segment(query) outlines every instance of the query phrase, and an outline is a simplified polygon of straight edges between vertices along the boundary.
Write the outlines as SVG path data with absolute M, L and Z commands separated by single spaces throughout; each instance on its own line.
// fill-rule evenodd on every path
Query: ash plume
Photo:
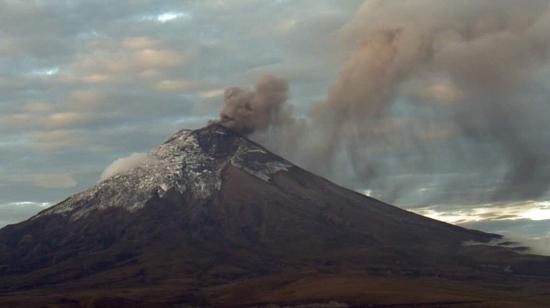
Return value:
M 270 125 L 280 125 L 292 120 L 292 115 L 286 104 L 288 97 L 288 83 L 285 79 L 271 75 L 265 75 L 258 80 L 254 90 L 248 90 L 236 87 L 226 89 L 224 95 L 224 107 L 220 114 L 220 120 L 214 123 L 220 124 L 246 135 L 267 129 Z
M 317 108 L 331 126 L 327 128 L 332 137 L 327 142 L 325 157 L 332 157 L 339 146 L 334 144 L 334 140 L 343 141 L 355 167 L 361 177 L 368 177 L 372 167 L 368 161 L 368 141 L 386 137 L 386 146 L 392 133 L 380 136 L 376 134 L 377 128 L 397 119 L 390 112 L 399 98 L 408 96 L 402 89 L 408 84 L 420 92 L 435 85 L 442 85 L 440 93 L 456 91 L 459 95 L 449 96 L 445 112 L 452 115 L 446 119 L 459 137 L 468 139 L 470 143 L 490 145 L 483 149 L 474 145 L 466 151 L 475 151 L 474 157 L 480 157 L 474 164 L 483 165 L 485 158 L 492 157 L 494 152 L 501 153 L 506 169 L 499 188 L 491 193 L 497 198 L 508 197 L 535 198 L 547 190 L 550 177 L 545 151 L 550 149 L 550 141 L 533 126 L 549 128 L 539 114 L 548 114 L 550 107 L 534 93 L 542 89 L 535 88 L 538 69 L 547 62 L 550 37 L 546 34 L 550 21 L 549 1 L 534 1 L 527 3 L 507 0 L 486 2 L 470 1 L 445 2 L 432 0 L 413 1 L 386 1 L 370 0 L 364 2 L 355 16 L 341 31 L 341 38 L 346 42 L 360 42 L 330 90 L 327 101 Z M 426 140 L 409 145 L 414 152 L 421 153 Z M 393 142 L 399 147 L 402 142 Z M 390 143 L 389 150 L 395 150 Z
M 392 181 L 387 175 L 406 176 L 440 173 L 467 172 L 477 174 L 474 178 L 441 180 L 437 189 L 447 192 L 426 202 L 448 200 L 453 191 L 476 189 L 475 202 L 483 200 L 536 198 L 547 192 L 550 181 L 550 165 L 546 155 L 550 149 L 550 125 L 544 116 L 550 113 L 549 90 L 541 79 L 548 64 L 550 43 L 550 2 L 546 0 L 523 2 L 512 0 L 493 1 L 383 0 L 367 0 L 360 7 L 353 18 L 339 30 L 337 44 L 348 50 L 350 55 L 342 66 L 340 74 L 330 88 L 325 101 L 313 104 L 304 121 L 293 121 L 264 138 L 268 146 L 311 170 L 354 188 L 374 187 L 382 192 L 380 198 L 393 202 L 407 192 L 419 189 L 423 185 L 414 180 Z M 263 96 L 259 81 L 256 91 L 249 92 L 239 89 L 229 89 L 226 93 L 226 102 L 220 123 L 247 133 L 266 128 L 277 122 L 286 98 L 286 82 L 276 79 L 282 86 L 270 91 L 285 94 Z M 489 173 L 496 177 L 492 183 L 481 181 Z M 465 197 L 458 194 L 453 196 L 464 202 Z M 297 148 L 287 144 L 301 144 Z

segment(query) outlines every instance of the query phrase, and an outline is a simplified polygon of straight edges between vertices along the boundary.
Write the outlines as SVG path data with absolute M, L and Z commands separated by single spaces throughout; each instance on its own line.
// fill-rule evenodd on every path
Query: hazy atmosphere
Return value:
M 231 127 L 297 164 L 343 185 L 381 200 L 441 220 L 481 230 L 500 233 L 532 244 L 541 251 L 548 251 L 550 234 L 550 121 L 550 0 L 454 1 L 422 0 L 414 1 L 289 1 L 234 0 L 230 1 L 0 1 L 0 227 L 26 219 L 32 215 L 146 157 L 144 153 L 181 128 L 198 128 L 212 121 Z

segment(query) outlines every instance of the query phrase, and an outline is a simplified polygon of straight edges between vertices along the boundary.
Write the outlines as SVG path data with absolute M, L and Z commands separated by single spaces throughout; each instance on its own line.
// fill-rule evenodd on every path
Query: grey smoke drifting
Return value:
M 403 88 L 407 86 L 415 90 L 411 92 L 430 94 L 430 89 L 440 89 L 431 95 L 436 101 L 445 96 L 448 120 L 458 136 L 467 138 L 475 145 L 466 151 L 474 152 L 474 164 L 483 165 L 486 158 L 493 158 L 494 152 L 502 154 L 507 171 L 493 197 L 536 198 L 548 189 L 550 173 L 546 156 L 550 143 L 541 129 L 550 127 L 540 115 L 550 113 L 546 95 L 542 100 L 534 92 L 542 90 L 535 87 L 538 69 L 548 61 L 550 16 L 549 1 L 520 2 L 511 0 L 479 2 L 471 0 L 450 2 L 433 0 L 407 1 L 374 1 L 364 2 L 354 18 L 342 30 L 341 37 L 346 42 L 359 42 L 349 61 L 344 67 L 339 78 L 330 90 L 326 104 L 317 107 L 323 117 L 331 119 L 328 129 L 332 134 L 325 148 L 330 158 L 339 147 L 334 145 L 335 141 L 344 143 L 360 176 L 367 177 L 373 166 L 368 163 L 369 152 L 361 146 L 376 137 L 377 127 L 395 119 L 390 113 L 398 98 L 407 96 Z M 409 148 L 418 153 L 425 149 L 426 140 L 419 140 Z M 488 149 L 475 146 L 480 144 L 489 145 Z
M 290 121 L 288 125 L 279 128 L 279 133 L 261 137 L 271 148 L 313 170 L 342 183 L 353 177 L 355 188 L 372 187 L 381 191 L 383 200 L 394 201 L 400 194 L 424 186 L 414 180 L 386 181 L 390 176 L 443 173 L 476 173 L 478 178 L 432 179 L 440 187 L 446 184 L 446 195 L 433 197 L 448 199 L 453 192 L 468 188 L 477 189 L 476 201 L 500 199 L 534 199 L 546 192 L 550 184 L 550 164 L 547 154 L 550 150 L 550 122 L 544 118 L 550 114 L 549 90 L 544 81 L 544 69 L 548 67 L 550 40 L 550 2 L 546 0 L 519 1 L 515 0 L 483 1 L 472 0 L 454 1 L 426 0 L 366 0 L 348 23 L 339 31 L 337 44 L 350 51 L 350 55 L 330 89 L 326 101 L 314 104 L 305 122 Z M 234 88 L 228 90 L 221 122 L 228 126 L 249 133 L 256 129 L 264 130 L 272 123 L 282 123 L 277 120 L 287 95 L 286 81 L 275 79 L 280 86 L 261 87 L 267 80 L 260 80 L 254 93 Z M 497 178 L 493 184 L 483 181 L 489 174 Z M 451 196 L 456 199 L 466 203 L 464 196 Z M 301 147 L 288 147 L 289 143 L 299 143 Z M 266 88 L 269 95 L 260 95 Z
M 270 75 L 265 75 L 258 80 L 256 85 L 255 90 L 251 91 L 237 87 L 227 88 L 224 94 L 224 107 L 220 114 L 220 119 L 217 123 L 235 130 L 243 134 L 247 135 L 257 131 L 262 131 L 273 125 L 279 125 L 293 121 L 291 113 L 286 104 L 288 97 L 288 82 L 282 78 Z

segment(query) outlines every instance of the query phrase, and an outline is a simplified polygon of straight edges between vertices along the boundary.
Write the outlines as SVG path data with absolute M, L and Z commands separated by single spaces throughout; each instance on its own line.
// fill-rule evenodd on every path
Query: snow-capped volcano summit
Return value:
M 148 154 L 141 164 L 105 179 L 89 189 L 70 197 L 24 222 L 0 229 L 0 290 L 70 286 L 81 291 L 108 286 L 123 288 L 161 287 L 185 289 L 187 293 L 176 296 L 175 302 L 194 302 L 196 294 L 213 287 L 238 281 L 284 273 L 296 275 L 304 272 L 389 274 L 399 277 L 432 276 L 463 279 L 469 277 L 550 276 L 550 258 L 523 254 L 512 248 L 487 244 L 501 236 L 462 228 L 417 215 L 341 187 L 302 169 L 233 131 L 220 125 L 211 125 L 197 130 L 181 130 Z M 476 242 L 481 245 L 463 245 Z
M 185 129 L 174 134 L 165 142 L 157 148 L 149 152 L 139 165 L 102 181 L 97 185 L 81 193 L 77 194 L 54 206 L 40 213 L 36 218 L 46 215 L 59 214 L 69 217 L 74 220 L 84 217 L 90 212 L 96 210 L 102 210 L 112 207 L 119 207 L 132 212 L 147 205 L 149 199 L 153 196 L 157 196 L 161 198 L 169 191 L 186 194 L 195 199 L 205 201 L 220 190 L 222 182 L 222 171 L 228 164 L 262 180 L 269 181 L 272 175 L 280 171 L 285 171 L 293 165 L 270 153 L 260 146 L 224 127 L 219 125 L 211 125 L 203 129 L 194 131 Z

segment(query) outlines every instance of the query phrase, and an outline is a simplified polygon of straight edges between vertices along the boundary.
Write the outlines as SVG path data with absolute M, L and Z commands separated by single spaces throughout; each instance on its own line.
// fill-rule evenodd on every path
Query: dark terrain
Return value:
M 462 228 L 417 215 L 343 188 L 293 165 L 249 140 L 221 126 L 213 125 L 198 130 L 178 132 L 159 148 L 151 152 L 154 160 L 137 169 L 108 179 L 87 191 L 76 195 L 24 222 L 0 229 L 0 306 L 104 307 L 209 306 L 247 306 L 276 304 L 325 304 L 329 307 L 351 306 L 420 307 L 550 307 L 550 257 L 531 255 L 524 249 L 510 248 L 506 244 L 494 245 L 501 236 Z

